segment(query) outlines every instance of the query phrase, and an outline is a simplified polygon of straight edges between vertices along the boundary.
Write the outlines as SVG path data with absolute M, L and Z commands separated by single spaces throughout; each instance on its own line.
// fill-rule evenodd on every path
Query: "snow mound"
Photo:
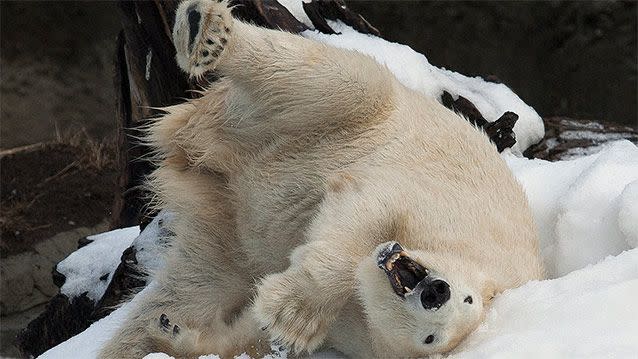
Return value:
M 540 233 L 540 248 L 550 277 L 556 278 L 572 271 L 597 262 L 608 255 L 616 255 L 625 250 L 636 247 L 638 228 L 637 185 L 632 182 L 638 181 L 638 147 L 628 141 L 619 141 L 605 146 L 599 153 L 574 160 L 554 162 L 539 160 L 530 160 L 509 155 L 503 155 L 513 172 L 524 187 Z
M 638 181 L 633 181 L 625 187 L 620 196 L 618 210 L 618 223 L 620 231 L 622 232 L 629 246 L 634 248 L 638 247 Z
M 507 291 L 495 299 L 492 307 L 481 326 L 456 349 L 453 358 L 625 358 L 635 357 L 638 350 L 638 321 L 632 299 L 638 294 L 638 249 L 634 249 L 590 267 L 573 272 L 559 279 L 528 283 L 521 287 Z
M 168 228 L 174 216 L 173 214 L 166 210 L 162 210 L 156 216 L 144 229 L 137 238 L 133 241 L 132 246 L 136 251 L 136 257 L 139 267 L 148 273 L 152 273 L 164 266 L 164 254 L 170 238 L 173 235 Z
M 174 215 L 163 209 L 145 228 L 141 233 L 138 226 L 120 229 L 88 237 L 92 242 L 74 252 L 57 265 L 56 269 L 66 277 L 65 282 L 61 289 L 61 293 L 71 298 L 87 293 L 88 298 L 97 301 L 102 297 L 113 277 L 113 273 L 121 261 L 122 252 L 129 247 L 134 247 L 136 260 L 140 269 L 148 273 L 152 273 L 164 265 L 163 255 L 172 233 L 167 229 Z
M 123 251 L 130 246 L 133 241 L 139 234 L 139 227 L 135 226 L 87 237 L 92 242 L 74 252 L 57 264 L 56 269 L 67 278 L 59 291 L 70 298 L 78 296 L 86 292 L 87 297 L 97 302 L 103 295 L 112 278 L 114 269 L 118 266 Z
M 373 35 L 359 33 L 350 27 L 340 22 L 328 21 L 329 25 L 340 34 L 330 35 L 311 30 L 301 33 L 305 37 L 337 47 L 353 50 L 369 55 L 389 69 L 403 85 L 440 101 L 444 91 L 449 92 L 456 100 L 460 95 L 471 101 L 488 121 L 492 122 L 496 120 L 504 113 L 508 111 L 516 113 L 519 117 L 514 129 L 517 142 L 512 148 L 513 152 L 519 154 L 532 145 L 540 141 L 544 135 L 544 125 L 541 118 L 534 109 L 525 103 L 510 89 L 505 85 L 486 81 L 479 77 L 470 78 L 455 72 L 431 65 L 425 56 L 413 50 L 408 46 L 396 43 L 389 42 Z

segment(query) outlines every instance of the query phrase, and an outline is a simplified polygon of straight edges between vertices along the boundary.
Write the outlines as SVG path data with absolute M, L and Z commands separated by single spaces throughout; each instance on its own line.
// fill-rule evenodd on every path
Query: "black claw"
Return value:
M 268 326 L 265 326 L 261 327 L 261 330 L 263 331 L 267 330 Z
M 173 336 L 177 336 L 180 332 L 181 328 L 177 325 L 176 324 L 173 328 Z
M 283 339 L 281 338 L 276 338 L 271 341 L 271 344 L 278 347 L 285 347 L 283 343 Z
M 170 322 L 166 314 L 161 314 L 160 319 L 159 317 L 160 325 L 161 325 L 163 329 L 168 330 L 170 326 Z

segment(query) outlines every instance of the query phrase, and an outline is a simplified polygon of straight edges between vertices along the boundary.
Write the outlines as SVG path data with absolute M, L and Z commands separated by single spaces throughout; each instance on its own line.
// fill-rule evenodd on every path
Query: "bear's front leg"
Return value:
M 354 293 L 356 260 L 359 255 L 336 255 L 340 250 L 335 244 L 322 241 L 315 241 L 299 247 L 292 253 L 290 266 L 286 271 L 266 276 L 258 286 L 257 294 L 252 308 L 257 320 L 273 341 L 278 342 L 297 353 L 305 352 L 309 353 L 319 348 L 323 343 L 329 328 L 342 308 Z

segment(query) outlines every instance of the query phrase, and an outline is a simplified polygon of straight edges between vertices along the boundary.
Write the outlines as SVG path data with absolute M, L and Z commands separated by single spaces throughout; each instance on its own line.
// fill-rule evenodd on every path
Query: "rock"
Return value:
M 40 290 L 36 289 L 35 282 L 32 274 L 34 265 L 36 261 L 34 253 L 23 253 L 3 259 L 0 265 L 0 290 L 3 294 L 0 300 L 0 313 L 3 316 L 23 311 L 39 304 L 45 303 L 50 297 L 43 294 Z
M 4 316 L 24 311 L 35 306 L 46 303 L 52 297 L 58 293 L 58 288 L 51 278 L 52 271 L 56 264 L 76 249 L 78 239 L 94 233 L 104 232 L 108 225 L 104 222 L 92 228 L 82 227 L 55 235 L 51 239 L 38 242 L 32 252 L 26 252 L 4 258 L 0 262 L 0 291 L 9 295 L 3 295 L 0 299 L 0 314 Z M 55 279 L 59 281 L 60 277 Z
M 25 324 L 37 318 L 45 309 L 46 305 L 42 304 L 25 311 L 2 317 L 2 324 L 0 327 L 0 343 L 3 343 L 0 347 L 0 358 L 16 358 L 21 357 L 19 349 L 15 345 L 16 337 L 19 332 L 24 329 Z

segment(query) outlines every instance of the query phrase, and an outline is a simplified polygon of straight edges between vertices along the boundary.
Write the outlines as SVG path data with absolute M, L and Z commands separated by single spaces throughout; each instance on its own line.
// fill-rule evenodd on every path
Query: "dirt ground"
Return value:
M 0 207 L 3 211 L 0 215 L 0 257 L 4 257 L 29 250 L 37 242 L 51 238 L 53 235 L 79 227 L 92 227 L 109 218 L 116 189 L 116 168 L 114 147 L 84 142 L 71 143 L 63 142 L 46 144 L 13 154 L 0 154 Z

